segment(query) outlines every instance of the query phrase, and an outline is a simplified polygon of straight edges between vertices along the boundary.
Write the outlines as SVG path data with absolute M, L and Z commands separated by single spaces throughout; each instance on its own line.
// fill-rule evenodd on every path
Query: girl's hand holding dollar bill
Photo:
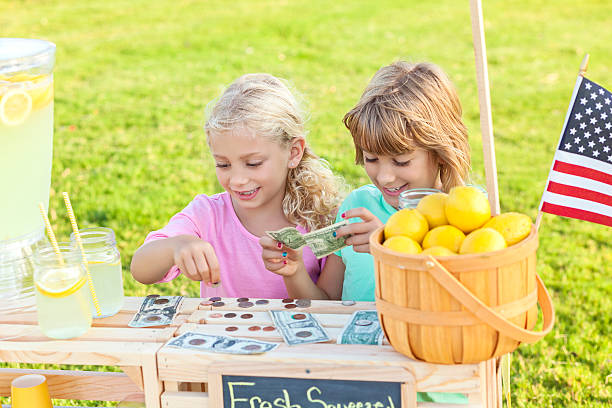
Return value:
M 287 277 L 294 276 L 300 267 L 304 268 L 302 257 L 302 249 L 292 249 L 275 240 L 267 235 L 265 235 L 260 238 L 259 242 L 263 249 L 262 256 L 266 269 L 279 275 Z
M 372 232 L 383 224 L 375 215 L 365 208 L 360 207 L 348 210 L 342 214 L 342 218 L 346 220 L 357 217 L 361 218 L 362 222 L 353 222 L 336 230 L 336 237 L 342 237 L 346 236 L 345 243 L 348 245 L 352 245 L 355 252 L 370 253 L 369 242 L 369 238 Z
M 173 251 L 174 262 L 184 275 L 190 279 L 196 281 L 202 281 L 209 285 L 220 282 L 220 276 L 219 263 L 215 252 L 211 244 L 196 237 L 191 235 L 182 235 L 173 238 L 175 241 Z

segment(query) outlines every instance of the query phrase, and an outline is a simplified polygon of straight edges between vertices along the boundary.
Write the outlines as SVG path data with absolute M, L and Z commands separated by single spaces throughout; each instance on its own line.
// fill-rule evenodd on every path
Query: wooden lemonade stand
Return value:
M 143 299 L 127 297 L 123 309 L 114 316 L 94 320 L 92 329 L 77 339 L 63 341 L 49 340 L 38 329 L 35 311 L 0 315 L 0 362 L 46 364 L 112 366 L 124 372 L 109 372 L 0 368 L 0 397 L 10 396 L 10 381 L 21 374 L 40 373 L 46 376 L 52 398 L 87 400 L 144 402 L 148 408 L 219 407 L 337 407 L 327 397 L 332 396 L 351 408 L 364 407 L 455 407 L 460 405 L 417 402 L 416 392 L 465 393 L 471 407 L 502 408 L 499 356 L 513 350 L 522 341 L 534 341 L 549 331 L 554 321 L 552 303 L 535 272 L 535 251 L 538 247 L 535 228 L 525 244 L 504 251 L 490 265 L 479 256 L 439 261 L 422 257 L 393 255 L 382 250 L 380 230 L 370 238 L 377 271 L 376 302 L 362 302 L 346 305 L 339 301 L 313 301 L 304 306 L 291 299 L 250 299 L 251 305 L 245 308 L 238 299 L 226 298 L 211 305 L 209 299 L 189 298 L 184 300 L 171 326 L 163 328 L 132 328 L 127 325 Z M 476 60 L 487 189 L 493 215 L 500 214 L 481 5 L 480 1 L 471 0 L 472 28 Z M 165 346 L 169 340 L 188 331 L 252 338 L 281 343 L 277 348 L 264 354 L 231 355 Z M 288 346 L 274 327 L 267 311 L 290 309 L 314 314 L 333 340 L 325 343 Z M 335 342 L 336 336 L 355 311 L 377 309 L 382 327 L 401 354 L 387 343 L 380 345 L 342 345 Z M 483 285 L 508 279 L 502 286 L 509 289 L 516 282 L 504 272 L 513 267 L 524 279 L 516 292 L 498 292 L 489 286 L 483 298 Z M 410 273 L 426 287 L 442 294 L 430 303 L 416 292 L 405 293 Z M 437 348 L 441 355 L 430 358 L 445 364 L 416 361 L 430 357 L 424 347 L 431 337 L 443 333 L 456 342 L 445 344 L 434 340 L 428 350 Z M 544 311 L 544 329 L 539 333 L 530 332 L 537 320 L 537 301 Z M 484 281 L 466 271 L 475 263 L 488 277 Z M 522 251 L 518 266 L 507 267 L 517 251 Z M 462 349 L 461 341 L 482 337 L 482 342 L 471 343 Z M 447 295 L 452 292 L 459 293 L 459 303 Z M 436 312 L 438 307 L 445 309 L 445 316 Z M 404 349 L 398 344 L 408 338 Z M 480 293 L 476 298 L 465 291 Z M 491 327 L 477 323 L 485 320 Z
M 298 307 L 294 301 L 274 299 L 261 306 L 256 303 L 258 299 L 249 299 L 255 305 L 247 309 L 238 306 L 238 298 L 222 299 L 223 306 L 200 304 L 205 299 L 185 298 L 171 328 L 133 328 L 126 326 L 144 298 L 126 298 L 125 306 L 116 316 L 95 320 L 92 328 L 83 336 L 74 340 L 52 341 L 43 336 L 37 326 L 35 311 L 1 318 L 0 329 L 3 337 L 14 336 L 11 340 L 0 341 L 0 362 L 114 366 L 124 372 L 71 371 L 54 369 L 0 369 L 0 396 L 10 396 L 10 381 L 21 374 L 38 373 L 47 376 L 51 398 L 111 401 L 144 401 L 147 408 L 230 407 L 223 399 L 229 384 L 236 384 L 229 376 L 237 376 L 240 383 L 253 382 L 264 386 L 233 386 L 235 407 L 251 407 L 244 399 L 253 399 L 253 406 L 266 407 L 265 402 L 284 396 L 275 383 L 267 384 L 266 380 L 280 379 L 280 390 L 287 389 L 293 406 L 309 399 L 324 401 L 328 394 L 346 391 L 342 396 L 350 406 L 357 407 L 358 402 L 382 403 L 386 407 L 458 407 L 454 405 L 416 403 L 416 392 L 457 392 L 467 394 L 471 407 L 501 407 L 500 377 L 495 359 L 475 364 L 439 365 L 413 360 L 398 353 L 389 345 L 335 345 L 335 338 L 354 311 L 375 309 L 374 302 L 359 302 L 347 307 L 339 301 L 312 301 L 309 307 Z M 213 353 L 163 346 L 168 340 L 187 331 L 246 337 L 281 343 L 277 349 L 261 355 L 233 355 Z M 272 322 L 267 311 L 273 309 L 287 309 L 288 304 L 293 311 L 314 313 L 333 340 L 327 343 L 287 346 L 278 332 L 270 329 Z M 349 392 L 355 381 L 360 388 L 356 391 Z M 319 407 L 322 403 L 313 402 L 308 406 Z

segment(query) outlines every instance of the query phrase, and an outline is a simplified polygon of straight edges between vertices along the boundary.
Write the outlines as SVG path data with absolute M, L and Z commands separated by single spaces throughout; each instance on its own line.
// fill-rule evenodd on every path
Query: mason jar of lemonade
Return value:
M 122 308 L 124 301 L 124 295 L 120 254 L 116 246 L 115 235 L 113 229 L 102 227 L 79 229 L 79 233 L 83 246 L 85 256 L 96 294 L 101 312 L 101 316 L 98 316 L 94 303 L 91 304 L 91 310 L 94 318 L 111 316 L 115 314 Z M 74 233 L 71 233 L 71 242 L 76 245 Z
M 38 205 L 41 201 L 48 209 L 51 173 L 53 134 L 53 69 L 55 58 L 55 45 L 47 41 L 31 39 L 0 38 L 0 185 L 2 189 L 3 198 L 0 202 L 0 241 L 10 240 L 38 232 L 42 234 L 44 228 Z
M 34 254 L 34 281 L 37 311 L 39 327 L 46 336 L 57 339 L 67 339 L 77 337 L 83 334 L 91 327 L 92 319 L 91 307 L 92 299 L 91 292 L 87 280 L 87 276 L 80 251 L 70 243 L 59 243 L 60 254 L 56 253 L 51 245 L 42 245 Z

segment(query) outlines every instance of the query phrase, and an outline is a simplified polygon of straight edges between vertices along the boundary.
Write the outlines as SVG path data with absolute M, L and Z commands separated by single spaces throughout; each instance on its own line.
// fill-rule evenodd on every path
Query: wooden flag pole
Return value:
M 581 63 L 579 70 L 578 75 L 583 77 L 586 73 L 589 61 L 590 55 L 586 53 Z M 543 215 L 543 213 L 540 208 L 537 215 L 535 223 L 536 232 L 539 231 Z M 545 188 L 545 192 L 548 187 L 548 183 L 547 181 L 547 185 Z
M 492 122 L 491 105 L 485 42 L 484 35 L 483 17 L 481 0 L 470 0 L 470 4 L 476 71 L 478 90 L 482 139 L 485 171 L 487 187 L 488 197 L 491 208 L 491 216 L 498 215 L 500 210 L 497 175 Z

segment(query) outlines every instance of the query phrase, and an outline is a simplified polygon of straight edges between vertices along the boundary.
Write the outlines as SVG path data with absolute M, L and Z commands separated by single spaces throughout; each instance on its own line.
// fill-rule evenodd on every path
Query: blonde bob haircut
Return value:
M 305 139 L 306 135 L 305 127 L 306 115 L 285 81 L 266 73 L 255 73 L 241 76 L 226 88 L 209 111 L 204 128 L 208 138 L 219 137 L 225 132 L 245 127 L 251 130 L 257 135 L 267 137 L 287 149 L 295 139 Z M 327 163 L 314 154 L 306 144 L 304 152 L 298 167 L 288 168 L 285 196 L 282 202 L 284 214 L 291 223 L 298 224 L 310 230 L 318 229 L 334 222 L 337 210 L 342 198 L 341 190 L 344 185 L 341 178 L 334 176 Z
M 452 84 L 444 72 L 436 65 L 429 63 L 421 63 L 413 64 L 402 61 L 398 61 L 377 71 L 367 86 L 356 106 L 344 116 L 343 121 L 352 135 L 356 151 L 356 164 L 364 164 L 363 152 L 392 156 L 406 153 L 418 148 L 428 151 L 433 159 L 439 163 L 439 175 L 443 190 L 447 193 L 453 186 L 463 185 L 468 175 L 470 167 L 470 150 L 466 128 L 461 118 L 462 110 L 458 96 Z

